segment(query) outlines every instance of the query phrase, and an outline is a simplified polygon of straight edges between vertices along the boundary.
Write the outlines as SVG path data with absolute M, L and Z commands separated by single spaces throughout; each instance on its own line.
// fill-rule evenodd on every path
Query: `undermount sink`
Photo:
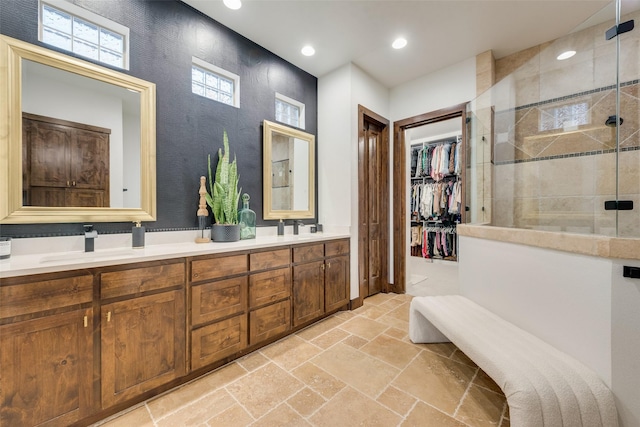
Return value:
M 95 259 L 127 257 L 135 254 L 134 249 L 123 249 L 119 250 L 106 250 L 90 252 L 70 252 L 43 257 L 40 262 L 43 263 L 51 262 L 70 261 L 78 260 L 79 261 L 95 260 Z

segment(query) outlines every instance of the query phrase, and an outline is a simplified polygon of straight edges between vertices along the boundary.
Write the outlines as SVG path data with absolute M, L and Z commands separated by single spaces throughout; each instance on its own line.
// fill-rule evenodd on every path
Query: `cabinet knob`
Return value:
M 76 184 L 76 181 L 74 181 L 76 180 L 72 181 L 72 184 L 75 188 Z
M 331 263 L 329 263 L 331 262 L 327 263 L 327 267 L 330 268 L 331 267 Z
M 70 184 L 70 181 L 67 181 L 67 185 L 69 188 Z

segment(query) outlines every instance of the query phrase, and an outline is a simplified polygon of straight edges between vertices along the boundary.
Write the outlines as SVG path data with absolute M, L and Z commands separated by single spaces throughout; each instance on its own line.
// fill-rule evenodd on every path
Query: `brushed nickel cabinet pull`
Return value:
M 84 318 L 84 326 L 85 328 L 88 327 L 88 316 L 85 315 Z
M 110 322 L 111 318 L 111 312 L 110 310 L 107 314 L 107 322 Z

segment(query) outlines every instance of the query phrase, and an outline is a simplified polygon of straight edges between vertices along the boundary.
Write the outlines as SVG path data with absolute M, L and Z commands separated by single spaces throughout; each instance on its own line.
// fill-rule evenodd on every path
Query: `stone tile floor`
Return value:
M 437 427 L 460 426 L 509 426 L 508 409 L 504 395 L 496 384 L 453 344 L 412 344 L 408 338 L 409 295 L 379 294 L 365 300 L 364 306 L 349 312 L 341 312 L 279 341 L 250 354 L 190 383 L 151 399 L 128 411 L 96 424 L 104 427 L 129 426 L 143 427 L 218 426 L 432 426 Z

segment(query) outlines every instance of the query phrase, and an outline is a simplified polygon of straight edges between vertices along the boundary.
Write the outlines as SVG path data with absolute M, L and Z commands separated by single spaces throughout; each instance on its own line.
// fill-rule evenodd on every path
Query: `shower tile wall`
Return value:
M 615 235 L 616 219 L 614 211 L 604 211 L 604 200 L 614 200 L 616 192 L 615 159 L 615 128 L 606 126 L 604 121 L 615 112 L 615 42 L 604 40 L 604 32 L 614 24 L 605 23 L 526 50 L 496 61 L 496 84 L 493 89 L 496 111 L 494 119 L 494 172 L 492 224 L 498 226 L 541 229 L 589 234 Z M 635 201 L 636 211 L 621 211 L 619 217 L 619 235 L 623 237 L 640 237 L 640 151 L 640 90 L 639 86 L 640 30 L 621 35 L 621 77 L 620 116 L 625 120 L 620 129 L 620 199 Z M 575 123 L 553 128 L 555 109 L 584 109 L 582 125 Z M 570 46 L 579 53 L 568 61 L 556 61 L 556 55 Z M 622 18 L 639 21 L 640 13 Z

